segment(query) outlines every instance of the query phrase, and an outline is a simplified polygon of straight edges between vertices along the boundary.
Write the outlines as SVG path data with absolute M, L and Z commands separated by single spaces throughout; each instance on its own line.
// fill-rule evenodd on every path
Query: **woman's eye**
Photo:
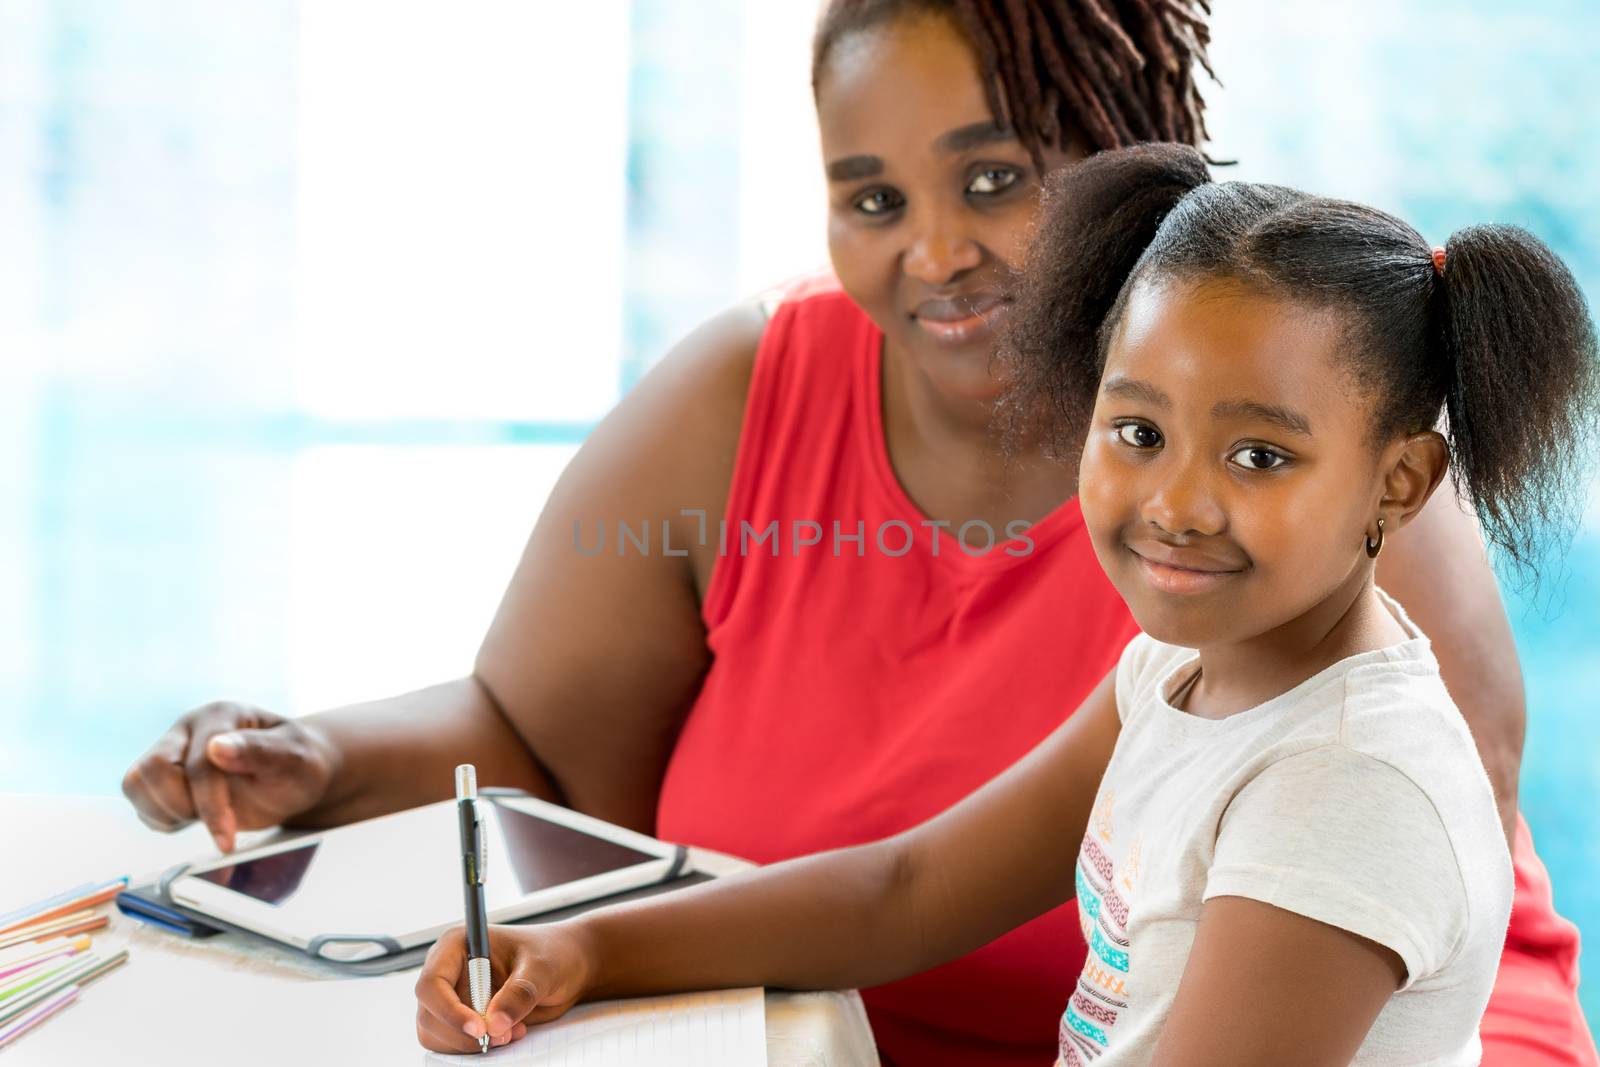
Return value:
M 1258 446 L 1252 446 L 1239 449 L 1230 458 L 1232 462 L 1248 470 L 1262 471 L 1275 469 L 1288 462 L 1288 458 L 1274 450 Z
M 974 177 L 967 187 L 967 192 L 986 195 L 1002 192 L 1014 185 L 1020 180 L 1020 175 L 1016 170 L 1008 168 L 987 168 Z
M 1137 423 L 1126 423 L 1117 428 L 1118 437 L 1125 443 L 1136 448 L 1147 449 L 1158 447 L 1161 442 L 1161 436 L 1159 432 L 1148 425 Z
M 854 203 L 854 207 L 863 214 L 871 216 L 883 216 L 903 206 L 904 200 L 898 193 L 889 189 L 879 189 L 871 191 L 860 197 Z

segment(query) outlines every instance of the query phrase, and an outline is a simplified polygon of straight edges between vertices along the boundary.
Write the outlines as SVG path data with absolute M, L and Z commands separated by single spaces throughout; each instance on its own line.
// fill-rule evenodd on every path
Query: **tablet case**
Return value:
M 173 933 L 203 939 L 224 932 L 282 948 L 295 947 L 174 902 L 169 893 L 170 884 L 193 864 L 184 863 L 165 870 L 154 882 L 128 888 L 114 898 L 118 909 L 124 914 Z M 352 975 L 375 975 L 420 965 L 432 943 L 405 949 L 387 935 L 331 932 L 314 937 L 304 952 L 324 963 Z M 514 925 L 558 921 L 600 906 L 643 898 L 710 880 L 711 875 L 688 868 L 688 848 L 678 844 L 672 863 L 664 876 L 655 883 L 551 911 L 511 921 Z M 382 955 L 355 961 L 337 959 L 326 954 L 326 947 L 337 944 L 374 944 L 386 949 Z M 481 796 L 527 796 L 524 790 L 485 788 L 479 791 Z

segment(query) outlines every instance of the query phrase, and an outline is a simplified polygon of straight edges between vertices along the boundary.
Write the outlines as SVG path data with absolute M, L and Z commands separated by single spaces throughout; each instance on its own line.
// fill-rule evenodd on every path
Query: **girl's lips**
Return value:
M 1130 549 L 1147 580 L 1153 587 L 1162 592 L 1181 595 L 1191 595 L 1208 593 L 1245 572 L 1241 570 L 1199 570 L 1180 567 L 1147 558 Z

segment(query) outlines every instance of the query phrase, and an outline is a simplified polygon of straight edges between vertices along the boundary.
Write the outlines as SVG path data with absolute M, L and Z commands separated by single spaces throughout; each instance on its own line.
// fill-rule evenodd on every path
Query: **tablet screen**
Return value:
M 269 904 L 281 904 L 299 889 L 319 845 L 313 843 L 302 847 L 200 873 L 196 877 Z
M 544 889 L 650 861 L 657 857 L 494 801 L 479 802 L 489 839 L 485 889 L 492 909 L 496 900 L 516 899 Z M 388 843 L 351 834 L 336 835 L 296 848 L 198 873 L 194 876 L 270 905 L 281 905 L 333 868 L 348 870 L 360 862 L 363 850 L 384 849 Z M 448 874 L 459 892 L 458 840 L 452 823 L 446 833 L 428 835 L 439 840 L 419 859 L 429 881 Z M 410 857 L 418 857 L 415 847 L 402 850 L 402 855 L 367 855 L 368 869 L 397 866 L 402 877 Z M 444 809 L 452 820 L 454 810 Z

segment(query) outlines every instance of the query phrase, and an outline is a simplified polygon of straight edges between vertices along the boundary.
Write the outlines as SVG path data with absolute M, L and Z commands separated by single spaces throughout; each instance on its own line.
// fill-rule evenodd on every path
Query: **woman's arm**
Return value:
M 567 803 L 580 811 L 651 833 L 665 765 L 710 661 L 700 607 L 717 559 L 717 529 L 726 505 L 755 355 L 766 322 L 764 310 L 752 303 L 725 314 L 695 331 L 646 376 L 596 429 L 562 476 L 543 511 L 477 658 L 476 672 L 526 747 L 536 755 Z M 619 522 L 636 531 L 648 525 L 648 550 L 619 544 Z M 603 550 L 593 552 L 601 527 L 606 531 Z
M 1508 842 L 1513 839 L 1517 815 L 1517 791 L 1525 728 L 1525 694 L 1515 646 L 1494 573 L 1489 566 L 1476 519 L 1457 504 L 1451 483 L 1445 483 L 1406 530 L 1394 534 L 1379 557 L 1376 582 L 1399 602 L 1431 641 L 1445 683 L 1468 724 L 1493 787 Z
M 200 818 L 225 850 L 232 847 L 234 831 L 288 822 L 329 826 L 449 797 L 456 763 L 475 762 L 484 784 L 517 786 L 618 823 L 649 832 L 667 756 L 709 661 L 698 605 L 715 560 L 715 544 L 699 545 L 700 518 L 681 511 L 700 508 L 713 531 L 724 509 L 754 356 L 766 323 L 762 309 L 752 303 L 726 312 L 687 337 L 597 426 L 560 479 L 541 514 L 469 677 L 408 694 L 292 720 L 239 704 L 211 704 L 183 716 L 126 774 L 123 789 L 148 824 L 170 830 Z M 650 551 L 617 552 L 617 522 L 651 527 Z M 592 548 L 598 525 L 607 525 L 605 551 L 585 556 L 574 544 L 574 522 L 582 522 L 583 545 Z M 671 555 L 660 540 L 663 522 L 671 527 Z
M 552 927 L 496 927 L 493 940 L 504 977 L 490 1006 L 489 1033 L 503 1039 L 520 1021 L 548 1018 L 580 1000 L 745 985 L 797 988 L 849 988 L 885 983 L 960 956 L 1072 897 L 1077 849 L 1120 727 L 1109 675 L 1067 721 L 1018 764 L 944 814 L 886 841 L 795 860 L 636 903 L 604 909 Z M 432 1048 L 467 1050 L 474 1017 L 457 993 L 464 963 L 459 936 L 448 936 L 434 948 L 417 984 L 419 1037 Z

